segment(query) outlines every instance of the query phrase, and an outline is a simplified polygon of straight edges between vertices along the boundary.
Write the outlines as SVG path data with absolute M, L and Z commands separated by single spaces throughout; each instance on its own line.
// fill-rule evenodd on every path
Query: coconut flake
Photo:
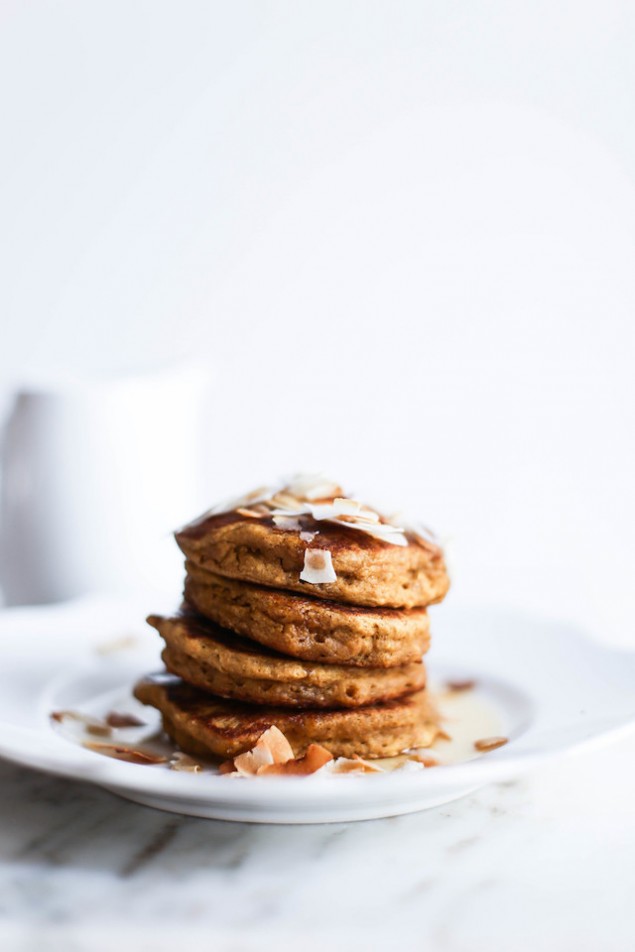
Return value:
M 338 497 L 333 500 L 333 509 L 337 515 L 356 515 L 360 513 L 363 507 L 361 503 L 357 500 L 351 499 L 344 497 Z
M 203 764 L 199 761 L 180 751 L 175 753 L 168 763 L 169 769 L 174 771 L 196 773 L 201 772 Z
M 288 531 L 301 531 L 301 526 L 299 517 L 286 515 L 273 515 L 273 522 L 276 527 Z
M 332 754 L 323 746 L 316 744 L 310 744 L 302 757 L 288 760 L 283 763 L 276 763 L 258 768 L 258 775 L 285 775 L 306 776 L 314 773 L 333 760 Z
M 314 518 L 321 519 L 337 518 L 343 516 L 357 516 L 362 512 L 362 503 L 356 500 L 342 497 L 338 497 L 329 503 L 313 505 Z
M 235 509 L 236 513 L 247 518 L 258 519 L 264 518 L 264 516 L 269 515 L 269 509 L 262 504 L 254 508 L 249 508 L 239 507 Z
M 294 758 L 294 752 L 284 734 L 275 726 L 271 726 L 261 735 L 253 748 L 234 758 L 234 766 L 239 773 L 245 776 L 251 776 L 257 774 L 260 768 L 268 765 L 284 763 Z
M 268 500 L 276 490 L 266 486 L 262 486 L 257 489 L 236 498 L 227 499 L 213 506 L 188 524 L 185 528 L 194 528 L 206 521 L 209 517 L 229 512 L 235 511 L 242 508 L 248 508 L 253 507 Z
M 219 768 L 219 773 L 233 778 L 250 776 L 275 775 L 286 775 L 305 776 L 315 773 L 333 760 L 332 754 L 325 748 L 317 744 L 309 744 L 303 756 L 295 758 L 292 750 L 284 734 L 277 727 L 273 726 L 263 733 L 253 749 L 240 755 L 234 759 L 223 762 Z
M 322 584 L 336 581 L 337 577 L 332 562 L 332 555 L 329 549 L 316 549 L 306 548 L 304 555 L 304 567 L 300 575 L 300 580 L 313 584 Z
M 269 507 L 275 511 L 288 512 L 286 513 L 302 512 L 303 508 L 305 504 L 303 500 L 299 498 L 285 489 L 277 492 L 268 500 Z
M 124 712 L 111 711 L 105 718 L 106 723 L 110 728 L 121 729 L 146 726 L 146 722 L 142 720 L 135 715 Z
M 484 752 L 494 750 L 507 744 L 508 742 L 508 738 L 501 736 L 490 737 L 476 740 L 474 743 L 474 748 L 479 751 Z
M 166 763 L 167 759 L 165 756 L 156 754 L 141 749 L 122 745 L 84 742 L 83 746 L 93 751 L 109 757 L 129 763 L 141 765 L 156 765 Z
M 408 540 L 402 530 L 382 524 L 375 526 L 357 526 L 368 534 L 390 544 L 405 547 L 409 545 Z
M 413 748 L 407 752 L 408 759 L 415 763 L 419 763 L 426 768 L 431 768 L 439 765 L 438 761 L 430 755 L 430 751 L 429 748 Z
M 100 737 L 110 737 L 113 732 L 113 725 L 78 711 L 72 710 L 63 710 L 51 712 L 50 716 L 53 721 L 62 725 L 71 727 L 71 733 L 79 734 L 84 733 L 88 735 Z
M 363 528 L 369 524 L 375 525 L 378 524 L 382 524 L 378 513 L 365 509 L 356 514 L 343 514 L 337 519 L 345 522 L 357 527 Z M 398 527 L 391 526 L 391 528 L 396 528 Z M 388 525 L 386 522 L 384 525 Z
M 289 482 L 286 488 L 289 492 L 303 500 L 331 499 L 342 494 L 342 489 L 338 484 L 329 479 L 322 473 L 315 474 L 296 474 Z
M 382 768 L 371 763 L 357 756 L 353 758 L 338 757 L 330 766 L 330 772 L 334 773 L 351 774 L 378 773 L 385 772 Z
M 412 772 L 410 773 L 418 772 L 425 768 L 425 765 L 422 760 L 408 759 L 394 769 L 395 771 L 402 772 Z
M 391 514 L 388 518 L 388 522 L 395 524 L 399 523 L 404 526 L 404 530 L 412 533 L 425 543 L 430 543 L 438 546 L 439 542 L 434 532 L 418 520 L 409 518 L 406 514 L 400 512 Z

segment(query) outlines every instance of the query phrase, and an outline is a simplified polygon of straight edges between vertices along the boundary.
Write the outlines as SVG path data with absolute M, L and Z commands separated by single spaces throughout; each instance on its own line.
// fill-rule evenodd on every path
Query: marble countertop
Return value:
M 201 949 L 238 951 L 251 949 L 396 948 L 456 952 L 535 952 L 630 952 L 635 946 L 635 769 L 634 736 L 600 751 L 572 758 L 515 781 L 490 786 L 457 802 L 417 814 L 370 822 L 316 826 L 263 826 L 202 820 L 159 812 L 126 802 L 102 790 L 0 763 L 0 948 L 5 952 L 94 952 L 135 949 L 159 952 L 196 942 Z

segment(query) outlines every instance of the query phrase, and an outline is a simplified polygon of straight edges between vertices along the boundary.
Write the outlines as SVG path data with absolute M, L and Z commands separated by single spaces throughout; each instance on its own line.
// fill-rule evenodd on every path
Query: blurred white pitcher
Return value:
M 200 417 L 204 380 L 198 368 L 56 388 L 28 389 L 18 392 L 5 430 L 2 451 L 2 505 L 0 515 L 0 583 L 6 605 L 59 601 L 91 591 L 118 592 L 158 589 L 177 592 L 180 581 L 180 559 L 170 531 L 195 514 L 200 504 Z

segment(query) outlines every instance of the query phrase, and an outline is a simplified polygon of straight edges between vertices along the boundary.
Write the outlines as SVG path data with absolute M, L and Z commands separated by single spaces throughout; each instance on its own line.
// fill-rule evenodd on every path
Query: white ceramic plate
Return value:
M 50 712 L 62 708 L 99 712 L 128 704 L 131 685 L 140 674 L 159 669 L 159 639 L 143 624 L 144 606 L 89 599 L 54 608 L 10 610 L 0 614 L 0 756 L 26 766 L 97 784 L 131 800 L 169 811 L 228 820 L 282 823 L 333 822 L 375 818 L 413 812 L 455 799 L 489 782 L 509 778 L 552 758 L 608 741 L 635 725 L 635 655 L 610 651 L 563 625 L 511 612 L 454 610 L 450 604 L 433 610 L 433 649 L 428 659 L 433 679 L 477 679 L 479 701 L 496 709 L 500 733 L 511 739 L 505 746 L 466 762 L 412 773 L 405 771 L 356 776 L 278 777 L 236 780 L 209 772 L 193 774 L 168 770 L 163 766 L 141 766 L 103 757 L 73 742 L 51 727 Z

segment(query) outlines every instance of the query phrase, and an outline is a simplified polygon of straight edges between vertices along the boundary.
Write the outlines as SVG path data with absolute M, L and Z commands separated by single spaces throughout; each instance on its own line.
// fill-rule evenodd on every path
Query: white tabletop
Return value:
M 635 783 L 631 765 L 635 752 L 633 736 L 603 750 L 557 763 L 517 781 L 494 785 L 454 803 L 414 815 L 362 823 L 286 827 L 217 822 L 167 814 L 131 804 L 96 788 L 0 763 L 0 944 L 4 950 L 169 950 L 197 941 L 204 949 L 323 948 L 393 948 L 480 952 L 539 950 L 566 952 L 632 952 L 635 934 L 635 911 L 631 897 L 635 888 Z

